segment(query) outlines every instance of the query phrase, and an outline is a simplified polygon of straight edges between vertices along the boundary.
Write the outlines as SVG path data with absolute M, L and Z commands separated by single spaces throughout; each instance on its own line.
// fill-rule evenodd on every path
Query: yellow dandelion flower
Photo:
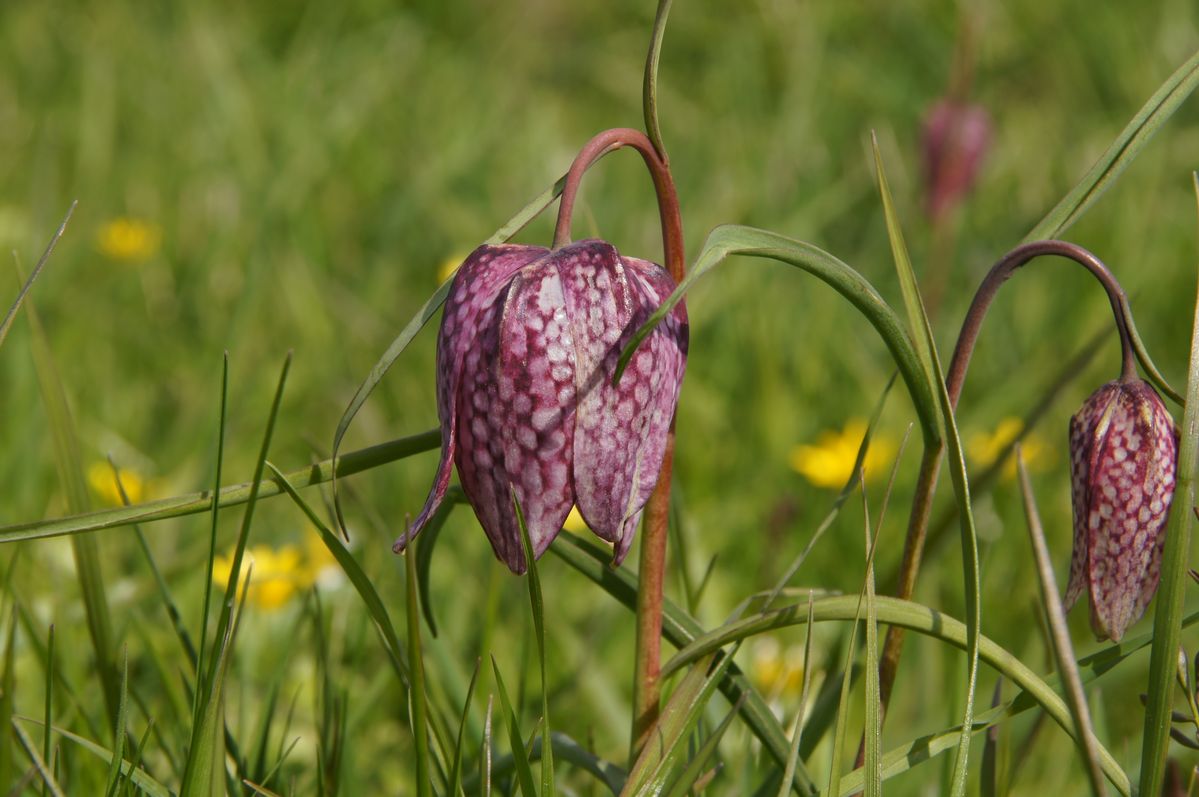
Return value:
M 139 262 L 150 258 L 157 252 L 161 239 L 161 232 L 158 226 L 143 220 L 125 217 L 119 217 L 102 226 L 97 235 L 97 246 L 101 253 L 113 260 L 127 262 Z
M 581 515 L 577 506 L 573 506 L 568 516 L 563 524 L 563 528 L 574 533 L 581 533 L 587 531 L 588 527 Z
M 438 267 L 437 274 L 437 279 L 439 285 L 449 279 L 457 270 L 467 256 L 461 253 L 454 253 L 443 261 Z
M 1013 417 L 1008 417 L 1001 420 L 993 432 L 978 432 L 970 436 L 967 445 L 967 455 L 977 468 L 989 468 L 1008 448 L 1024 429 L 1023 420 Z M 1024 460 L 1030 471 L 1044 468 L 1051 455 L 1051 450 L 1042 437 L 1035 432 L 1029 432 L 1021 442 Z M 1009 450 L 1002 471 L 1002 478 L 1009 481 L 1015 479 L 1017 470 L 1015 458 Z
M 867 429 L 867 423 L 857 418 L 848 421 L 840 432 L 832 431 L 823 431 L 815 445 L 797 445 L 792 449 L 789 459 L 791 467 L 811 482 L 819 487 L 836 489 L 844 486 L 851 475 L 858 451 Z M 882 472 L 888 465 L 896 450 L 896 444 L 892 438 L 876 432 L 872 437 L 863 465 L 867 481 Z
M 239 573 L 237 590 L 239 599 L 244 595 L 248 603 L 265 610 L 275 610 L 286 604 L 305 584 L 306 575 L 299 549 L 291 545 L 285 545 L 276 550 L 267 545 L 255 545 L 246 550 Z M 214 584 L 225 589 L 232 574 L 232 553 L 228 556 L 217 556 L 214 560 L 212 576 Z M 247 572 L 251 575 L 248 589 L 245 582 Z
M 124 502 L 112 466 L 106 462 L 94 462 L 87 470 L 87 481 L 93 493 L 101 503 L 112 506 L 123 506 Z M 152 483 L 148 481 L 135 469 L 119 468 L 120 483 L 131 504 L 136 504 L 146 500 L 152 492 Z

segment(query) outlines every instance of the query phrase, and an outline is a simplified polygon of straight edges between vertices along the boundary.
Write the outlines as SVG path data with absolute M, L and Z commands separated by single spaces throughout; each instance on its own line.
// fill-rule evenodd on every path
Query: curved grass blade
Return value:
M 122 774 L 133 782 L 144 793 L 150 797 L 175 797 L 168 788 L 148 774 L 145 770 L 133 766 L 127 761 L 120 761 Z M 53 726 L 52 731 L 106 762 L 112 761 L 113 756 L 111 751 L 92 741 L 61 727 Z M 19 737 L 28 738 L 15 720 L 17 719 L 41 725 L 40 721 L 27 717 L 15 717 L 14 725 Z
M 53 797 L 65 797 L 65 793 L 57 782 L 47 763 L 46 758 L 38 753 L 32 741 L 22 728 L 10 718 L 11 727 L 18 741 L 29 757 L 40 777 L 44 786 L 43 794 L 48 790 Z
M 1059 237 L 1068 228 L 1113 184 L 1161 126 L 1167 121 L 1199 84 L 1199 52 L 1196 52 L 1154 93 L 1077 185 L 1026 235 L 1023 242 Z
M 411 730 L 415 739 L 416 757 L 416 783 L 418 797 L 432 797 L 430 773 L 432 769 L 428 738 L 427 714 L 422 647 L 420 633 L 420 622 L 414 556 L 408 554 L 405 558 L 406 582 L 406 606 L 408 637 L 408 666 L 411 682 L 409 693 L 409 711 Z
M 129 525 L 135 522 L 146 523 L 210 511 L 214 504 L 211 489 L 199 492 L 93 512 L 74 514 L 66 517 L 0 526 L 0 544 L 74 534 Z M 382 443 L 342 455 L 337 462 L 337 476 L 343 477 L 374 468 L 401 459 L 438 448 L 440 444 L 440 434 L 436 429 L 423 433 Z M 332 481 L 334 460 L 327 459 L 286 473 L 288 480 L 301 489 Z M 217 505 L 223 508 L 247 503 L 256 486 L 255 481 L 222 487 L 217 495 Z M 274 482 L 258 483 L 256 497 L 262 499 L 277 496 L 283 492 L 282 487 Z
M 421 540 L 415 548 L 416 554 L 416 567 L 422 612 L 433 638 L 437 638 L 437 628 L 431 602 L 429 598 L 430 571 L 433 551 L 450 513 L 455 505 L 463 500 L 463 494 L 460 487 L 454 486 L 449 489 L 438 508 L 427 523 L 421 535 Z
M 659 156 L 666 162 L 666 152 L 660 129 L 658 115 L 658 94 L 657 87 L 661 48 L 672 0 L 658 0 L 657 8 L 651 34 L 651 39 L 644 72 L 643 87 L 643 112 L 647 135 Z
M 612 553 L 563 530 L 549 550 L 598 586 L 632 612 L 636 606 L 636 577 L 626 568 L 614 569 L 609 566 Z M 779 722 L 761 697 L 734 663 L 720 684 L 721 693 L 734 705 L 745 695 L 740 715 L 777 765 L 784 766 L 789 756 L 790 744 Z M 667 598 L 663 603 L 663 637 L 677 648 L 683 648 L 704 634 L 701 625 Z M 806 768 L 798 762 L 792 787 L 799 795 L 814 795 L 817 791 Z
M 1091 722 L 1085 694 L 1077 669 L 1064 609 L 1054 577 L 1052 563 L 1021 449 L 1017 448 L 1017 464 L 1030 538 L 1036 563 L 1042 601 L 1050 631 L 1048 635 L 1058 670 L 1066 687 L 1065 694 L 1075 726 L 1079 729 L 1077 743 L 1084 762 L 1092 793 L 1098 797 L 1106 794 L 1096 748 L 1097 742 Z
M 737 225 L 722 225 L 712 230 L 700 254 L 682 282 L 634 335 L 621 353 L 613 381 L 618 381 L 636 349 L 660 321 L 683 297 L 697 279 L 733 254 L 777 260 L 809 272 L 836 290 L 864 315 L 878 333 L 891 354 L 912 397 L 926 443 L 938 441 L 938 406 L 911 338 L 899 317 L 862 275 L 832 255 L 812 245 L 771 232 Z
M 507 727 L 517 781 L 521 791 L 527 797 L 537 797 L 530 763 L 517 718 L 511 706 L 498 664 L 493 655 L 492 660 L 495 683 L 500 699 L 500 704 Z
M 70 219 L 78 204 L 78 200 L 73 200 L 63 220 L 51 239 L 29 276 L 25 281 L 15 300 L 0 325 L 0 345 L 1 347 L 14 321 L 19 308 L 46 264 L 54 248 L 61 238 Z
M 550 737 L 555 760 L 563 761 L 587 773 L 603 784 L 612 795 L 617 795 L 626 781 L 626 774 L 619 766 L 596 756 L 568 735 L 555 730 Z M 493 777 L 503 777 L 514 771 L 515 761 L 511 754 L 505 754 L 495 759 L 490 765 L 489 771 Z M 463 782 L 463 787 L 466 794 L 485 793 L 485 786 L 480 779 L 480 774 L 473 774 Z M 530 761 L 539 760 L 542 752 L 542 739 L 537 737 L 528 753 Z
M 1171 705 L 1174 690 L 1173 676 L 1179 643 L 1187 565 L 1194 520 L 1192 509 L 1196 504 L 1195 474 L 1199 447 L 1199 299 L 1197 299 L 1191 346 L 1183 421 L 1179 428 L 1181 434 L 1174 498 L 1162 556 L 1161 573 L 1154 617 L 1154 641 L 1152 646 L 1142 750 L 1140 794 L 1151 795 L 1160 793 L 1168 747 Z M 1196 196 L 1199 201 L 1199 172 L 1194 177 Z
M 662 667 L 663 678 L 726 645 L 768 631 L 807 622 L 807 615 L 799 603 L 731 623 L 701 635 L 681 650 Z M 1068 708 L 1050 683 L 1045 681 L 1020 660 L 985 636 L 978 637 L 979 659 L 1025 690 L 1024 700 L 1031 700 L 1043 707 L 1048 715 L 1073 738 L 1077 733 Z M 877 618 L 880 623 L 898 625 L 966 651 L 971 634 L 964 622 L 917 603 L 876 595 Z M 858 596 L 835 596 L 814 601 L 811 613 L 814 622 L 854 621 L 858 616 Z M 1105 775 L 1122 794 L 1129 795 L 1131 787 L 1126 775 L 1108 751 L 1100 745 L 1099 750 Z M 1105 650 L 1104 655 L 1085 660 L 1079 665 L 1095 668 L 1096 673 L 1105 671 L 1124 657 Z M 1134 643 L 1117 646 L 1118 651 L 1128 651 Z M 1143 645 L 1147 637 L 1139 641 Z
M 951 780 L 951 794 L 955 797 L 963 795 L 966 787 L 970 741 L 969 728 L 972 724 L 978 669 L 978 641 L 981 634 L 981 594 L 977 538 L 962 447 L 930 323 L 923 305 L 890 192 L 876 138 L 872 135 L 873 152 L 888 234 L 918 354 L 924 367 L 930 391 L 936 397 L 938 408 L 937 421 L 940 438 L 945 442 L 947 460 L 959 510 L 967 629 L 967 673 L 961 736 Z
M 447 297 L 453 277 L 442 283 L 393 341 L 356 391 L 336 427 L 330 459 L 337 461 L 341 443 L 351 423 L 363 404 L 390 368 L 417 334 L 441 307 Z M 543 192 L 501 227 L 484 244 L 496 244 L 506 242 L 547 208 L 562 192 L 566 179 L 564 175 L 551 187 Z M 341 474 L 339 470 L 333 476 L 333 498 L 336 516 L 343 536 L 346 532 L 336 481 Z M 440 436 L 436 445 L 440 446 Z
M 447 794 L 452 796 L 458 794 L 461 788 L 461 773 L 462 751 L 464 735 L 468 722 L 471 704 L 481 667 L 481 659 L 477 659 L 475 667 L 468 687 L 458 731 L 451 766 L 450 775 L 448 781 Z

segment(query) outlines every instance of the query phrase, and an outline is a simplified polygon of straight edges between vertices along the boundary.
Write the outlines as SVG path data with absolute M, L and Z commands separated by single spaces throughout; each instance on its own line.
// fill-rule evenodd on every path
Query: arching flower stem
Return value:
M 674 422 L 672 418 L 658 482 L 646 506 L 640 552 L 634 672 L 634 708 L 630 750 L 630 762 L 639 754 L 659 717 L 662 610 L 674 445 Z M 641 155 L 652 177 L 661 219 L 664 266 L 677 284 L 683 280 L 685 264 L 683 232 L 677 192 L 667 163 L 646 135 L 632 128 L 614 128 L 599 133 L 584 146 L 571 165 L 561 197 L 552 247 L 557 249 L 570 243 L 573 209 L 582 178 L 588 168 L 605 155 L 621 147 L 632 147 Z

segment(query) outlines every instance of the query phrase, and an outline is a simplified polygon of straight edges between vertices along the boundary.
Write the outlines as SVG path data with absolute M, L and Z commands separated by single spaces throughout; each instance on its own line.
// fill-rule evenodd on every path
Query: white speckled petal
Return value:
M 504 466 L 521 505 L 535 558 L 540 556 L 553 541 L 575 502 L 571 477 L 575 416 L 575 342 L 567 315 L 558 268 L 553 255 L 526 266 L 513 279 L 506 303 L 501 328 L 502 343 L 498 373 L 498 400 L 494 412 L 501 422 Z
M 657 479 L 681 378 L 686 346 L 685 311 L 673 315 L 650 336 L 635 355 L 618 386 L 610 384 L 621 349 L 673 286 L 663 269 L 645 261 L 621 258 L 613 246 L 601 241 L 581 241 L 556 253 L 568 311 L 576 342 L 576 382 L 578 394 L 574 448 L 574 487 L 580 512 L 594 533 L 616 544 L 615 558 L 618 563 L 627 553 L 642 509 Z
M 444 307 L 437 348 L 437 386 L 438 412 L 442 436 L 441 458 L 432 488 L 423 508 L 408 530 L 394 544 L 398 552 L 420 531 L 440 504 L 449 483 L 452 466 L 461 443 L 458 433 L 459 418 L 454 410 L 461 384 L 467 353 L 474 349 L 481 325 L 498 322 L 497 315 L 486 313 L 499 299 L 502 307 L 502 293 L 515 271 L 549 251 L 541 247 L 510 245 L 484 245 L 473 251 L 457 271 Z

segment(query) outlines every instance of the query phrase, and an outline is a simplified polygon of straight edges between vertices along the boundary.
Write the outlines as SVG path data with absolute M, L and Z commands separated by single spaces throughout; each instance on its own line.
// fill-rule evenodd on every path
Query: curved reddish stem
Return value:
M 651 175 L 654 185 L 660 213 L 664 254 L 664 265 L 677 284 L 682 281 L 685 267 L 683 233 L 678 198 L 673 179 L 666 163 L 659 155 L 648 137 L 640 131 L 632 128 L 613 128 L 599 133 L 584 146 L 571 165 L 561 197 L 552 248 L 558 249 L 571 241 L 571 224 L 575 201 L 582 178 L 588 168 L 606 154 L 622 147 L 633 147 L 641 155 Z

